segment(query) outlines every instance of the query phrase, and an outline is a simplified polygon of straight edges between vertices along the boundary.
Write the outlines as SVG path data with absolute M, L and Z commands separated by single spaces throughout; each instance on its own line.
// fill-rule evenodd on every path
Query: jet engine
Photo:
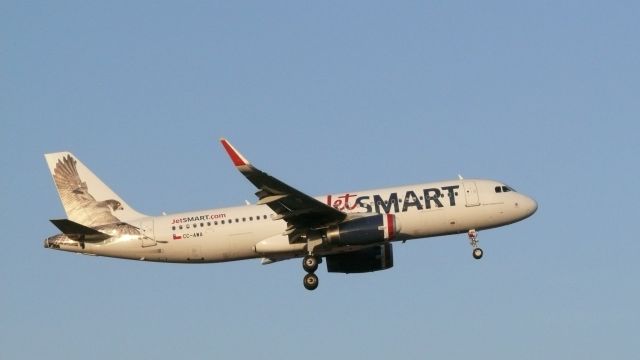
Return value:
M 331 244 L 340 245 L 366 245 L 378 243 L 391 240 L 395 238 L 398 229 L 396 225 L 396 217 L 392 214 L 375 214 L 377 215 L 368 216 L 354 219 L 329 227 L 326 233 L 326 241 Z

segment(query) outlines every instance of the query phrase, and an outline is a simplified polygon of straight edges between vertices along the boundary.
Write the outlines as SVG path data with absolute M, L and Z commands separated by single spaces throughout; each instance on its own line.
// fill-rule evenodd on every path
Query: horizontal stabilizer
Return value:
M 76 240 L 86 242 L 97 242 L 102 241 L 111 237 L 110 235 L 106 234 L 94 229 L 72 221 L 67 219 L 53 219 L 49 221 L 51 221 L 59 230 L 70 238 Z

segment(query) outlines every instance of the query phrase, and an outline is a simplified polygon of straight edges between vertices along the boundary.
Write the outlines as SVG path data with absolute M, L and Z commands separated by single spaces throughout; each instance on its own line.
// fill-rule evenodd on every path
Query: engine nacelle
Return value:
M 387 269 L 393 267 L 393 255 L 391 242 L 382 245 L 378 245 L 352 252 L 341 254 L 326 256 L 327 271 L 336 273 L 360 273 L 378 271 Z
M 375 215 L 353 219 L 328 228 L 326 234 L 327 243 L 341 245 L 366 245 L 384 242 L 395 239 L 397 229 L 395 215 L 391 214 L 377 214 Z

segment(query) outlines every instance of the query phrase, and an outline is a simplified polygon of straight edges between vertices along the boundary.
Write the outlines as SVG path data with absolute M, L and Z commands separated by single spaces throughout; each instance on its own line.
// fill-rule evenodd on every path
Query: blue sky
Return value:
M 0 4 L 0 99 L 1 135 L 3 258 L 0 262 L 0 359 L 80 358 L 310 358 L 447 358 L 451 359 L 636 358 L 640 295 L 637 229 L 640 62 L 639 28 L 640 6 L 632 1 L 342 2 L 38 2 L 7 1 Z M 81 256 L 42 249 L 42 240 L 57 231 L 47 219 L 65 217 L 42 154 L 69 149 L 133 206 L 150 215 L 254 202 L 253 188 L 232 166 L 216 139 L 225 135 L 257 166 L 310 195 L 453 178 L 457 175 L 500 179 L 538 200 L 540 208 L 534 217 L 511 226 L 479 233 L 486 258 L 475 262 L 464 235 L 421 240 L 395 245 L 395 267 L 387 271 L 361 275 L 328 274 L 321 268 L 319 289 L 313 293 L 303 290 L 299 260 L 261 266 L 258 260 L 212 265 L 170 265 Z

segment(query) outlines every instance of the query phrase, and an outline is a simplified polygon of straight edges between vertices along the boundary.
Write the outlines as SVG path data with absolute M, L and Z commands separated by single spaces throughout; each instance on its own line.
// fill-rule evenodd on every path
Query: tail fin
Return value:
M 72 154 L 68 152 L 44 154 L 52 175 L 63 206 L 69 220 L 89 227 L 121 222 L 128 222 L 145 216 L 132 208 L 106 185 Z

